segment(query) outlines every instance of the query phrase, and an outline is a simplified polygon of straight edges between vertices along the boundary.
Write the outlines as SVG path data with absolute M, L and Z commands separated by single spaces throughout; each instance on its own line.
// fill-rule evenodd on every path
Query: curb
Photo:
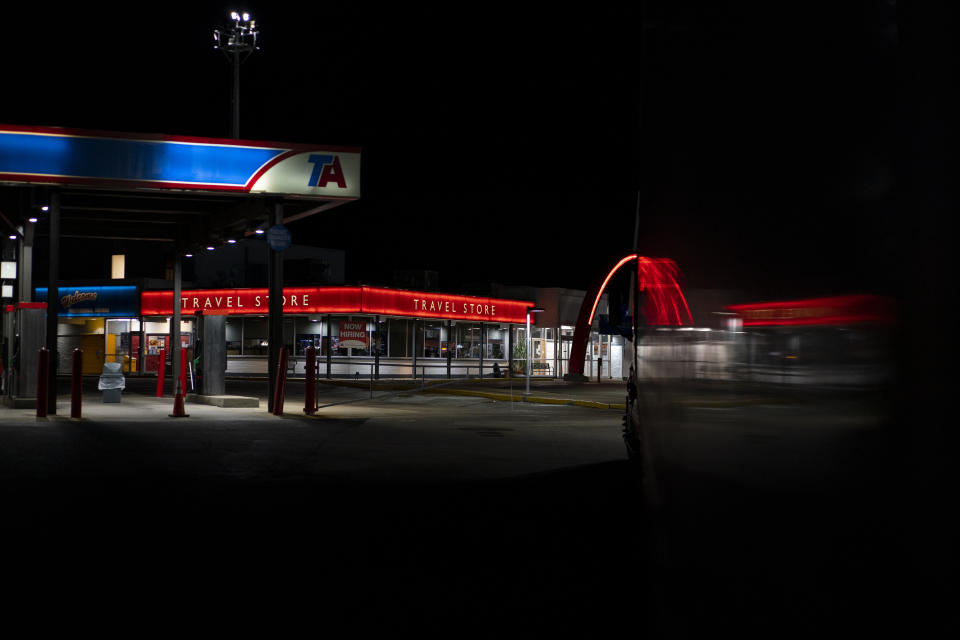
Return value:
M 565 398 L 556 398 L 536 396 L 525 396 L 519 393 L 513 395 L 489 391 L 476 391 L 464 389 L 430 388 L 446 384 L 447 380 L 427 381 L 425 385 L 418 382 L 378 382 L 373 385 L 374 391 L 405 391 L 477 397 L 498 401 L 573 406 L 579 406 L 589 408 L 611 410 L 626 410 L 626 403 L 611 403 Z M 318 384 L 367 390 L 370 386 L 369 381 L 356 381 L 345 379 L 324 379 L 317 379 Z M 462 381 L 463 384 L 503 383 L 503 379 L 471 379 Z
M 493 400 L 509 402 L 521 402 L 556 405 L 577 406 L 600 409 L 610 409 L 625 410 L 625 404 L 599 402 L 561 398 L 553 398 L 533 396 L 525 396 L 521 394 L 513 395 L 488 392 L 453 389 L 428 389 L 423 390 L 427 393 L 479 397 Z

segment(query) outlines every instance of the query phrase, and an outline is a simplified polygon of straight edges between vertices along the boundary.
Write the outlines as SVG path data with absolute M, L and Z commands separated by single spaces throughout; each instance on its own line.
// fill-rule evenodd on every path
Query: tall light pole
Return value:
M 241 13 L 234 11 L 229 15 L 234 25 L 228 30 L 214 29 L 215 49 L 221 50 L 227 58 L 231 60 L 233 67 L 232 123 L 231 138 L 239 139 L 240 65 L 254 50 L 258 50 L 257 39 L 259 34 L 255 22 L 246 11 Z
M 526 332 L 527 350 L 526 348 L 527 361 L 526 390 L 525 395 L 529 395 L 530 391 L 530 381 L 532 369 L 531 365 L 532 361 L 532 343 L 530 327 L 531 313 L 536 313 L 543 312 L 544 308 L 534 307 L 527 307 L 526 312 Z

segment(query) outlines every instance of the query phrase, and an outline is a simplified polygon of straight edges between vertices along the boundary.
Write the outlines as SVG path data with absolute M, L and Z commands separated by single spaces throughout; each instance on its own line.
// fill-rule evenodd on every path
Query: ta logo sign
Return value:
M 313 154 L 309 156 L 308 161 L 314 165 L 313 170 L 307 186 L 316 187 L 326 187 L 330 182 L 334 182 L 340 188 L 347 188 L 346 181 L 340 163 L 339 157 L 334 155 Z

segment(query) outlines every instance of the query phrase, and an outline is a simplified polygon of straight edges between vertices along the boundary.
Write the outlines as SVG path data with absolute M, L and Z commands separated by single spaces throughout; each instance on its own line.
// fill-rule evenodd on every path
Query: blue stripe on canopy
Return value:
M 242 186 L 268 161 L 284 153 L 287 149 L 263 148 L 185 142 L 136 140 L 10 132 L 1 132 L 0 137 L 0 173 L 73 177 L 112 180 L 126 180 Z

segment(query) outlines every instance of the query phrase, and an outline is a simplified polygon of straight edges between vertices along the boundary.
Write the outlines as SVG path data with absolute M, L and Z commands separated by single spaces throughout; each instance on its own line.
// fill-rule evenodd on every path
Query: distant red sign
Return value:
M 898 316 L 897 306 L 894 300 L 882 296 L 868 295 L 849 295 L 799 300 L 732 305 L 726 308 L 736 313 L 742 320 L 745 327 L 811 325 L 895 324 Z

